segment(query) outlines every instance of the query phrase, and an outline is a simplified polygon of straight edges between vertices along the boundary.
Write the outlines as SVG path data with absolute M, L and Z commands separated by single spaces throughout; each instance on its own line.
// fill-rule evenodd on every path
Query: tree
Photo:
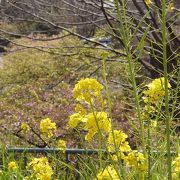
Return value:
M 51 0 L 41 1 L 31 0 L 25 1 L 21 0 L 17 1 L 11 0 L 9 1 L 1 1 L 3 12 L 1 12 L 6 19 L 10 19 L 14 22 L 24 22 L 37 23 L 36 25 L 37 31 L 49 32 L 50 31 L 54 32 L 58 32 L 64 30 L 87 41 L 101 45 L 101 43 L 95 42 L 87 38 L 93 36 L 96 28 L 102 28 L 102 24 L 107 24 L 111 27 L 111 31 L 106 32 L 115 38 L 119 42 L 121 47 L 124 47 L 119 30 L 119 24 L 117 16 L 117 8 L 112 0 L 61 0 Z M 147 26 L 151 25 L 145 40 L 144 53 L 144 58 L 138 58 L 139 62 L 148 70 L 150 77 L 155 78 L 160 76 L 162 71 L 162 48 L 161 46 L 162 38 L 160 30 L 161 28 L 160 20 L 161 12 L 161 1 L 157 0 L 148 5 L 145 0 L 140 1 L 134 0 L 130 1 L 126 0 L 125 2 L 126 14 L 130 20 L 132 33 L 133 33 L 141 19 L 140 17 L 144 17 L 144 21 L 139 28 L 134 39 L 132 50 L 136 48 L 137 41 L 138 43 L 146 30 Z M 168 72 L 171 73 L 178 67 L 178 55 L 180 42 L 178 36 L 179 20 L 178 16 L 179 12 L 178 1 L 168 1 L 167 4 L 168 11 L 167 22 L 168 37 L 169 41 L 167 47 L 167 57 L 171 59 L 168 64 Z M 171 83 L 175 86 L 177 79 L 177 73 Z M 119 0 L 118 7 L 122 6 L 123 1 Z M 108 50 L 115 51 L 111 47 L 107 48 Z M 136 58 L 138 54 L 134 54 L 134 58 Z M 12 36 L 14 32 L 9 32 Z M 74 27 L 76 31 L 72 30 Z

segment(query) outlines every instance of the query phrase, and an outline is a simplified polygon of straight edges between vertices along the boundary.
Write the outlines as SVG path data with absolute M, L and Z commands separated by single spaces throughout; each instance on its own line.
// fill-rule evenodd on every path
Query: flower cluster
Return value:
M 28 124 L 27 123 L 23 123 L 22 122 L 21 127 L 22 132 L 26 133 L 31 130 L 30 129 L 30 128 Z
M 83 124 L 83 129 L 87 131 L 89 131 L 88 132 L 85 138 L 87 140 L 92 140 L 92 139 L 96 133 L 100 132 L 99 131 L 107 133 L 110 131 L 111 127 L 111 121 L 108 117 L 107 113 L 105 112 L 95 112 L 93 113 L 89 113 L 86 115 L 82 116 L 81 114 L 77 113 L 72 114 L 69 118 L 68 126 L 72 128 L 75 128 L 81 121 Z
M 85 138 L 88 141 L 93 139 L 94 135 L 101 132 L 102 133 L 109 133 L 109 132 L 111 128 L 111 119 L 108 118 L 108 114 L 105 112 L 99 111 L 92 111 L 92 107 L 93 108 L 96 101 L 101 102 L 102 106 L 103 104 L 103 99 L 101 93 L 103 86 L 95 79 L 91 78 L 87 78 L 79 81 L 75 86 L 74 91 L 73 89 L 74 95 L 74 96 L 79 103 L 78 103 L 75 108 L 76 113 L 75 113 L 70 116 L 69 115 L 68 127 L 72 128 L 76 128 L 79 124 L 82 124 L 82 128 L 87 131 Z M 89 113 L 81 104 L 79 104 L 84 102 L 91 110 Z
M 100 96 L 101 90 L 102 92 L 103 87 L 96 79 L 90 78 L 86 78 L 81 80 L 75 85 L 74 91 L 73 89 L 74 96 L 76 99 L 76 100 L 80 101 L 84 101 L 88 103 L 92 103 L 94 99 L 95 98 L 99 96 Z
M 150 125 L 152 126 L 150 127 L 157 127 L 157 121 L 158 120 L 154 119 L 154 116 L 157 111 L 157 109 L 155 107 L 148 104 L 144 106 L 143 111 L 141 114 L 142 120 L 145 122 L 150 119 L 151 119 Z
M 12 161 L 8 163 L 8 169 L 11 170 L 16 170 L 18 167 L 16 163 L 17 162 Z
M 47 118 L 42 120 L 41 119 L 40 126 L 40 130 L 43 134 L 48 136 L 48 138 L 49 138 L 53 137 L 54 133 L 54 132 L 56 129 L 56 123 L 54 123 L 50 120 L 52 119 Z
M 68 126 L 71 128 L 74 128 L 78 126 L 80 122 L 86 122 L 86 118 L 79 113 L 75 113 L 69 116 Z
M 141 171 L 146 171 L 147 169 L 146 159 L 143 154 L 137 151 L 138 150 L 134 150 L 130 152 L 125 158 L 126 159 L 124 159 L 127 165 L 128 166 L 135 170 L 139 171 L 143 172 Z
M 102 171 L 98 173 L 97 178 L 99 180 L 120 180 L 120 179 L 116 171 L 113 166 L 110 165 L 108 166 Z
M 87 140 L 91 140 L 95 134 L 99 132 L 100 130 L 100 132 L 104 132 L 108 133 L 110 131 L 111 127 L 111 121 L 108 117 L 107 113 L 103 112 L 96 112 L 94 113 L 90 113 L 85 117 L 87 118 L 86 123 L 84 129 L 88 131 L 88 132 L 85 138 Z
M 177 179 L 178 180 L 180 177 L 180 155 L 177 156 L 179 157 L 176 157 L 172 163 L 173 167 L 174 167 L 174 171 L 172 175 L 174 177 L 172 178 L 176 180 Z
M 137 151 L 133 151 L 126 140 L 129 137 L 125 133 L 120 130 L 112 130 L 112 124 L 111 120 L 106 112 L 100 110 L 100 111 L 95 110 L 95 104 L 96 100 L 99 101 L 99 96 L 102 100 L 101 91 L 104 87 L 94 79 L 87 78 L 79 81 L 75 86 L 74 91 L 75 99 L 81 103 L 76 105 L 75 110 L 76 112 L 69 117 L 68 127 L 75 128 L 80 124 L 82 125 L 80 127 L 87 131 L 85 139 L 89 141 L 92 140 L 96 133 L 100 136 L 99 140 L 101 140 L 101 135 L 108 135 L 108 150 L 110 154 L 115 153 L 116 154 L 109 155 L 112 160 L 117 161 L 119 158 L 124 160 L 125 164 L 129 167 L 137 170 L 142 172 L 147 169 L 146 160 L 143 154 Z M 116 171 L 112 165 L 109 165 L 102 171 L 97 175 L 97 179 L 107 179 L 105 180 L 114 179 L 119 179 L 118 175 Z M 82 105 L 84 101 L 87 108 L 88 107 L 92 111 L 86 110 Z M 151 97 L 151 93 L 147 98 Z M 144 94 L 148 95 L 148 92 Z M 152 109 L 154 108 L 149 108 Z
M 108 148 L 109 152 L 117 152 L 117 150 L 120 154 L 120 157 L 123 158 L 124 158 L 125 154 L 124 156 L 125 151 L 126 153 L 130 151 L 131 151 L 131 149 L 128 142 L 126 140 L 128 136 L 129 135 L 127 135 L 123 132 L 120 130 L 115 130 L 109 134 L 108 141 Z
M 37 178 L 35 179 L 42 180 L 50 180 L 52 179 L 53 171 L 49 164 L 48 159 L 46 157 L 43 157 L 39 158 L 34 158 L 30 163 L 29 161 L 28 168 L 33 170 L 33 175 Z
M 145 103 L 144 108 L 143 108 L 141 113 L 141 117 L 144 122 L 151 120 L 150 123 L 150 127 L 157 127 L 158 121 L 157 116 L 158 108 L 162 108 L 158 105 L 162 105 L 159 103 L 162 102 L 163 98 L 165 95 L 165 86 L 164 88 L 165 79 L 163 78 L 157 78 L 147 85 L 147 89 L 143 91 L 144 96 L 143 98 Z M 170 90 L 171 86 L 170 83 L 168 81 L 168 87 Z
M 159 78 L 152 81 L 152 82 L 147 85 L 148 89 L 144 91 L 144 102 L 146 103 L 155 104 L 165 95 L 164 84 L 164 78 Z M 168 88 L 171 88 L 171 86 L 168 82 Z
M 124 160 L 127 166 L 138 171 L 144 172 L 147 168 L 146 160 L 143 154 L 135 150 L 131 150 L 131 148 L 126 140 L 128 136 L 123 132 L 119 130 L 115 130 L 109 134 L 108 143 L 108 150 L 111 152 L 116 152 L 116 155 L 112 155 L 112 160 L 113 160 L 117 161 L 118 159 L 117 155 L 122 159 Z
M 63 151 L 64 153 L 66 149 L 66 142 L 63 140 L 58 140 L 57 143 L 57 147 L 58 149 Z
M 85 124 L 86 120 L 86 117 L 84 116 L 88 113 L 86 111 L 81 104 L 77 104 L 75 108 L 76 113 L 73 114 L 69 116 L 68 126 L 71 128 L 74 128 L 78 126 L 80 124 L 78 123 L 84 122 Z

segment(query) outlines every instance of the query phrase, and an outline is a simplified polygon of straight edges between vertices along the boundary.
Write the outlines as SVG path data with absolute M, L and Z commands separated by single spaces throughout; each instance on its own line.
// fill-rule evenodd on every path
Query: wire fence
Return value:
M 55 148 L 9 148 L 5 149 L 5 155 L 13 153 L 15 155 L 21 153 L 19 154 L 23 154 L 23 158 L 22 156 L 25 165 L 27 165 L 28 158 L 27 160 L 27 154 L 46 154 L 44 155 L 53 154 L 58 154 L 60 153 L 65 154 L 65 163 L 68 164 L 71 162 L 70 159 L 70 155 L 86 155 L 88 156 L 97 155 L 100 153 L 104 155 L 108 155 L 108 153 L 106 150 L 92 149 L 66 149 L 65 151 Z M 79 170 L 80 170 L 79 167 L 78 158 L 76 161 L 75 169 L 77 173 L 75 175 L 75 179 L 78 180 L 80 179 Z M 151 153 L 156 155 L 161 154 L 163 153 L 161 152 L 155 151 L 151 151 Z M 66 172 L 66 179 L 68 179 L 69 169 L 67 165 Z M 172 151 L 171 150 L 171 155 L 174 156 L 177 154 L 176 152 Z M 166 156 L 167 154 L 165 151 L 163 155 Z M 3 162 L 1 162 L 1 167 L 3 167 Z

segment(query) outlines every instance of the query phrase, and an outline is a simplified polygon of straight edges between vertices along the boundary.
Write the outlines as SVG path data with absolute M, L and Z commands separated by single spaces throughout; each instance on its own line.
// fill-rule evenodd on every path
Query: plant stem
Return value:
M 138 121 L 140 128 L 139 138 L 140 136 L 141 138 L 143 151 L 145 152 L 146 148 L 145 147 L 144 128 L 143 123 L 141 116 L 140 105 L 140 101 L 138 93 L 138 89 L 136 83 L 136 78 L 135 67 L 132 54 L 130 47 L 131 38 L 130 34 L 129 23 L 126 16 L 126 12 L 125 1 L 123 0 L 122 2 L 123 14 L 121 11 L 119 5 L 118 0 L 113 0 L 115 1 L 115 5 L 117 10 L 117 13 L 121 27 L 122 33 L 121 31 L 122 37 L 121 36 L 122 40 L 123 41 L 125 46 L 125 50 L 127 57 L 129 68 L 130 78 L 132 83 L 133 89 L 133 95 L 135 99 L 136 111 L 136 113 Z
M 148 141 L 147 139 L 148 143 L 147 141 L 148 145 L 148 179 L 150 180 L 151 178 L 151 170 L 150 172 L 151 168 L 151 139 L 150 135 L 151 131 L 150 133 L 151 128 L 150 130 L 151 126 L 150 128 L 151 123 L 151 119 L 149 117 L 148 120 Z
M 166 0 L 162 0 L 162 31 L 163 49 L 163 59 L 164 75 L 164 79 L 165 97 L 165 105 L 166 123 L 166 139 L 167 143 L 166 147 L 167 151 L 167 164 L 168 180 L 171 180 L 172 178 L 171 160 L 170 147 L 170 120 L 169 105 L 169 101 L 168 84 L 168 79 L 167 62 L 167 39 L 166 22 Z
M 105 92 L 107 97 L 108 103 L 108 108 L 111 121 L 113 120 L 112 115 L 112 106 L 109 90 L 108 82 L 106 76 L 106 60 L 108 56 L 106 55 L 108 54 L 104 54 L 102 58 L 103 68 L 103 76 L 105 83 Z M 124 179 L 125 176 L 126 178 L 126 174 L 123 168 L 121 156 L 119 156 L 119 150 L 115 141 L 114 131 L 113 122 L 112 123 L 111 128 L 111 132 L 113 137 L 113 141 L 115 149 L 115 153 L 117 156 L 117 157 L 119 164 L 121 175 L 121 177 L 118 171 L 117 172 L 117 173 L 119 177 L 120 178 Z

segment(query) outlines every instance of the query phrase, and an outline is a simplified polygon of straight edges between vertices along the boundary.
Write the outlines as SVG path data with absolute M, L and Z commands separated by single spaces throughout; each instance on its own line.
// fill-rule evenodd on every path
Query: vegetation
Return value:
M 56 31 L 56 35 L 48 34 L 28 34 L 29 28 L 19 28 L 15 25 L 17 33 L 12 32 L 14 25 L 3 24 L 0 35 L 11 44 L 5 49 L 8 53 L 3 56 L 3 60 L 0 66 L 0 134 L 0 154 L 1 162 L 0 179 L 38 179 L 42 180 L 59 179 L 96 179 L 101 180 L 118 179 L 146 179 L 150 180 L 167 179 L 180 179 L 179 118 L 179 92 L 180 72 L 178 59 L 179 55 L 177 44 L 179 40 L 172 29 L 175 21 L 171 21 L 168 15 L 169 11 L 173 11 L 174 7 L 172 1 L 143 1 L 146 11 L 141 11 L 136 1 L 132 1 L 141 14 L 136 17 L 127 7 L 128 2 L 115 0 L 113 1 L 100 1 L 102 13 L 107 21 L 106 25 L 100 26 L 98 31 L 93 32 L 94 37 L 90 38 L 78 33 L 78 29 L 63 27 L 59 25 L 56 18 L 52 19 L 51 12 L 59 12 L 53 7 L 48 16 L 45 10 L 50 10 L 48 5 L 42 12 L 40 6 L 37 13 L 32 12 L 34 5 L 28 11 L 24 10 L 22 14 L 18 15 L 19 10 L 26 9 L 27 3 L 15 4 L 9 0 L 9 5 L 16 9 L 18 18 L 24 18 L 35 21 L 32 28 L 37 28 L 44 20 L 48 25 L 48 32 L 50 27 L 65 30 L 60 32 Z M 25 151 L 21 154 L 7 151 L 9 147 L 55 148 L 52 154 L 46 153 L 29 154 Z M 67 155 L 68 148 L 85 149 L 86 153 L 82 154 L 77 153 L 71 156 Z M 104 45 L 99 36 L 111 39 Z M 97 153 L 87 154 L 89 149 Z M 99 13 L 99 8 L 97 12 L 93 9 L 93 13 Z M 150 58 L 148 62 L 145 61 L 146 57 Z M 155 18 L 157 14 L 158 25 Z M 42 22 L 37 22 L 38 17 Z M 88 11 L 86 8 L 85 17 Z M 111 22 L 110 17 L 114 18 Z M 26 21 L 25 26 L 29 25 Z M 71 8 L 73 7 L 66 2 Z

